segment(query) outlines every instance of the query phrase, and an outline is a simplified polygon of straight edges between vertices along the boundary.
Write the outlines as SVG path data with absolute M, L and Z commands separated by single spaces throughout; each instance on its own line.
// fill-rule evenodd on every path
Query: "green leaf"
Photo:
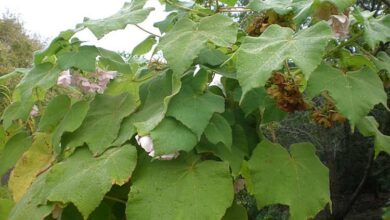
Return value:
M 262 117 L 261 124 L 265 124 L 276 121 L 280 121 L 286 117 L 288 113 L 280 109 L 274 99 L 268 95 L 264 87 L 259 87 L 261 88 L 256 88 L 249 91 L 246 96 L 241 99 L 240 106 L 243 111 L 244 111 L 246 116 L 247 116 L 253 112 L 257 109 L 261 111 L 260 112 Z
M 354 54 L 347 50 L 348 49 L 342 49 L 344 50 L 340 50 L 339 54 L 340 58 L 339 63 L 342 67 L 348 68 L 350 70 L 356 70 L 366 66 L 370 68 L 375 71 L 376 70 L 374 64 L 369 58 L 369 57 L 362 54 Z
M 31 146 L 32 141 L 30 136 L 25 132 L 20 132 L 11 137 L 5 145 L 4 148 L 0 153 L 0 177 L 4 175 L 10 168 L 12 168 L 25 151 Z
M 133 79 L 134 75 L 129 74 L 126 74 L 118 76 L 117 77 L 110 81 L 106 90 L 105 89 L 105 94 L 114 96 L 119 95 L 125 92 L 126 92 L 130 93 L 139 103 L 139 89 L 140 85 L 144 82 L 138 82 Z
M 207 48 L 201 50 L 199 56 L 199 62 L 202 64 L 207 64 L 212 66 L 216 66 L 220 65 L 226 61 L 229 57 L 224 53 L 221 51 L 217 49 L 212 49 L 207 47 Z
M 59 54 L 58 57 L 58 64 L 63 70 L 73 67 L 86 71 L 90 72 L 94 72 L 96 69 L 96 58 L 98 54 L 98 49 L 94 46 L 82 46 L 73 51 L 67 51 Z
M 373 61 L 378 69 L 381 70 L 385 70 L 387 73 L 388 78 L 390 79 L 390 58 L 387 54 L 386 52 L 382 51 L 378 53 L 376 58 L 373 59 Z
M 249 131 L 245 130 L 240 124 L 237 123 L 232 127 L 233 141 L 231 148 L 226 147 L 223 143 L 218 143 L 214 145 L 208 142 L 202 140 L 198 145 L 196 149 L 198 153 L 211 153 L 220 158 L 220 159 L 229 163 L 233 176 L 236 177 L 240 174 L 241 166 L 244 160 L 249 154 L 249 149 L 250 135 L 254 135 Z M 253 133 L 257 136 L 256 132 L 252 132 Z
M 149 14 L 154 8 L 143 8 L 147 0 L 132 0 L 130 3 L 126 2 L 123 6 L 118 12 L 111 16 L 103 19 L 92 20 L 87 18 L 85 18 L 83 23 L 79 24 L 78 27 L 83 28 L 85 27 L 91 30 L 92 33 L 99 39 L 100 39 L 108 33 L 117 30 L 123 29 L 129 24 L 137 24 L 143 22 L 147 18 Z
M 164 118 L 161 122 L 156 128 L 151 131 L 150 135 L 152 138 L 155 152 L 155 156 L 158 156 L 166 154 L 171 154 L 177 152 L 181 150 L 189 152 L 194 148 L 197 143 L 197 139 L 196 135 L 183 125 L 178 122 L 174 119 L 170 118 Z
M 126 214 L 128 218 L 141 220 L 145 219 L 186 219 L 190 220 L 207 219 L 221 219 L 224 215 L 227 208 L 232 204 L 233 198 L 233 191 L 232 180 L 229 172 L 229 168 L 226 163 L 207 160 L 202 162 L 199 157 L 191 156 L 182 156 L 177 159 L 172 161 L 156 161 L 150 162 L 150 158 L 146 158 L 141 161 L 137 171 L 133 178 L 133 184 L 129 196 L 126 209 Z
M 248 164 L 252 182 L 254 187 L 254 192 L 257 202 L 258 208 L 273 204 L 283 204 L 289 206 L 290 214 L 292 220 L 308 219 L 314 217 L 326 204 L 331 202 L 330 198 L 328 169 L 324 166 L 315 154 L 315 150 L 314 146 L 308 143 L 303 143 L 291 145 L 290 149 L 290 153 L 280 145 L 271 143 L 268 141 L 262 141 L 254 151 Z
M 176 12 L 172 12 L 163 20 L 159 22 L 154 23 L 154 27 L 158 28 L 160 32 L 160 33 L 164 33 L 170 30 L 174 26 L 174 22 L 178 19 L 178 13 Z
M 19 119 L 25 121 L 28 119 L 30 111 L 31 111 L 33 106 L 33 102 L 28 102 L 24 103 L 18 102 L 13 102 L 5 109 L 3 114 L 1 118 L 3 122 L 2 123 L 5 130 L 9 129 L 12 124 L 13 121 Z
M 266 124 L 272 122 L 278 122 L 282 120 L 287 117 L 288 113 L 282 110 L 278 107 L 277 102 L 273 99 L 270 98 L 265 101 L 265 106 L 262 112 L 262 119 L 261 124 Z
M 72 132 L 76 130 L 76 129 L 80 127 L 88 111 L 89 107 L 89 103 L 85 101 L 79 101 L 72 105 L 70 109 L 66 114 L 57 127 L 54 129 L 52 137 L 52 141 L 54 149 L 54 151 L 57 155 L 60 151 L 59 146 L 62 135 L 66 132 Z
M 129 74 L 133 72 L 130 66 L 130 64 L 123 60 L 123 58 L 116 52 L 111 51 L 103 48 L 97 48 L 99 52 L 99 66 L 104 69 L 107 70 L 116 71 L 120 73 Z
M 136 129 L 133 123 L 134 123 L 134 119 L 131 114 L 130 116 L 127 117 L 123 119 L 118 135 L 118 136 L 112 144 L 112 146 L 119 146 L 123 145 L 126 141 L 130 140 L 136 133 Z
M 5 74 L 0 76 L 0 85 L 3 84 L 7 83 L 8 81 L 8 80 L 12 79 L 12 78 L 20 75 L 24 75 L 28 73 L 30 69 L 28 68 L 15 68 L 12 72 L 8 73 Z
M 346 8 L 351 6 L 357 1 L 355 0 L 308 0 L 310 1 L 304 0 L 253 0 L 248 4 L 248 8 L 258 12 L 263 12 L 268 10 L 272 10 L 281 15 L 286 15 L 291 12 L 295 15 L 294 18 L 295 22 L 299 24 L 303 22 L 308 17 L 313 15 L 317 11 L 325 10 L 321 6 L 326 6 L 330 3 L 331 5 L 336 7 L 339 12 L 343 12 Z
M 329 3 L 337 8 L 338 12 L 340 13 L 344 12 L 345 9 L 355 4 L 356 0 L 308 0 L 310 1 L 304 0 L 293 0 L 293 3 L 295 15 L 294 19 L 296 23 L 300 24 L 303 22 L 310 16 L 314 13 L 318 11 L 320 12 L 326 10 L 328 6 L 329 8 Z
M 172 74 L 169 70 L 156 77 L 141 87 L 140 90 L 141 105 L 139 109 L 133 116 L 134 125 L 137 129 L 137 133 L 142 136 L 147 134 L 159 124 L 164 117 L 166 112 L 168 108 L 168 104 L 173 96 L 175 96 L 180 90 L 181 86 L 181 82 L 179 76 Z
M 256 88 L 251 90 L 247 93 L 245 97 L 243 97 L 241 103 L 240 101 L 240 106 L 243 111 L 244 111 L 246 116 L 247 116 L 257 109 L 258 109 L 265 106 L 267 100 L 270 99 L 264 87 L 259 87 L 261 88 Z
M 375 18 L 373 13 L 370 13 L 366 11 L 362 12 L 358 10 L 354 10 L 353 14 L 358 21 L 363 24 L 364 30 L 364 38 L 370 48 L 374 50 L 380 42 L 386 43 L 386 42 L 390 41 L 390 15 L 380 16 L 382 17 L 376 18 Z
M 132 55 L 136 55 L 138 56 L 143 55 L 149 52 L 156 43 L 157 42 L 154 36 L 150 36 L 148 37 L 134 48 L 132 52 Z
M 12 192 L 14 201 L 19 201 L 29 188 L 31 184 L 41 172 L 45 169 L 50 166 L 54 159 L 52 155 L 52 150 L 51 137 L 49 134 L 41 133 L 35 133 L 33 142 L 31 146 L 22 156 L 17 162 L 11 174 L 8 184 L 9 188 Z
M 68 96 L 64 95 L 59 95 L 51 100 L 48 105 L 44 113 L 39 122 L 38 127 L 39 130 L 44 132 L 51 133 L 61 121 L 64 116 L 66 115 L 69 110 L 71 105 L 71 101 Z
M 48 47 L 40 51 L 35 52 L 34 57 L 34 65 L 38 65 L 48 61 L 47 60 L 50 56 L 54 55 L 63 48 L 68 45 L 69 45 L 69 41 L 73 35 L 78 31 L 75 30 L 68 30 L 61 32 L 57 37 L 52 40 Z
M 1 124 L 0 125 L 0 155 L 1 155 L 7 141 L 8 141 L 8 137 L 13 134 L 7 134 L 5 130 Z
M 264 12 L 262 11 L 272 10 L 276 12 L 278 14 L 283 15 L 287 14 L 293 10 L 293 4 L 292 0 L 251 0 L 247 7 L 249 7 L 248 8 L 258 12 Z
M 349 119 L 351 126 L 353 127 L 377 104 L 381 103 L 385 106 L 387 106 L 387 96 L 383 88 L 383 85 L 378 75 L 367 67 L 357 71 L 344 73 L 337 69 L 322 63 L 313 73 L 308 82 L 308 85 L 306 91 L 310 97 L 314 97 L 324 91 L 328 91 L 330 96 L 335 100 L 336 107 L 341 114 Z
M 248 218 L 247 210 L 241 205 L 239 205 L 235 202 L 233 202 L 233 205 L 228 209 L 227 210 L 222 220 L 247 220 Z
M 45 183 L 46 173 L 41 174 L 43 175 L 38 176 L 35 182 L 33 182 L 30 188 L 23 197 L 13 208 L 8 216 L 8 220 L 12 220 L 35 219 L 44 219 L 50 213 L 53 208 L 53 204 L 45 204 L 46 197 L 47 195 L 47 191 L 45 192 L 43 187 L 45 187 Z M 44 204 L 46 205 L 39 205 Z
M 385 135 L 379 131 L 378 127 L 380 126 L 373 116 L 365 116 L 357 125 L 357 127 L 362 135 L 367 137 L 368 136 L 374 136 L 375 138 L 374 142 L 375 152 L 375 157 L 382 151 L 386 152 L 386 153 L 390 154 L 390 136 Z
M 83 215 L 85 220 L 93 210 L 98 207 L 104 196 L 114 184 L 122 185 L 128 181 L 136 165 L 137 155 L 135 147 L 128 145 L 122 147 L 112 148 L 99 157 L 93 157 L 89 151 L 85 148 L 78 149 L 73 155 L 64 161 L 55 165 L 47 172 L 38 177 L 37 181 L 33 183 L 30 189 L 12 211 L 9 220 L 30 219 L 30 215 L 37 216 L 46 216 L 51 210 L 53 205 L 47 201 L 58 202 L 65 204 L 72 202 Z M 41 217 L 31 218 L 32 219 L 44 219 Z
M 220 2 L 227 4 L 229 6 L 234 6 L 237 2 L 239 0 L 221 0 Z
M 128 145 L 122 147 L 110 149 L 98 158 L 94 158 L 85 147 L 79 150 L 67 160 L 62 163 L 58 164 L 51 169 L 46 180 L 50 193 L 47 198 L 50 201 L 60 202 L 64 204 L 71 202 L 75 205 L 85 218 L 99 205 L 104 196 L 110 189 L 113 184 L 122 185 L 128 181 L 136 165 L 137 155 L 135 147 Z M 75 176 L 75 169 L 77 172 Z
M 0 198 L 0 220 L 7 220 L 10 212 L 14 205 L 14 202 L 10 199 L 8 199 Z
M 17 87 L 21 93 L 21 99 L 24 103 L 26 100 L 30 100 L 33 95 L 33 90 L 37 88 L 44 89 L 42 90 L 47 90 L 56 84 L 60 73 L 61 73 L 61 69 L 57 66 L 53 66 L 52 64 L 48 63 L 45 63 L 37 65 L 26 74 Z
M 136 110 L 137 106 L 133 97 L 129 93 L 124 93 L 117 96 L 97 95 L 93 101 L 91 102 L 89 110 L 81 126 L 67 137 L 69 141 L 66 146 L 69 149 L 75 148 L 81 146 L 86 143 L 91 151 L 96 155 L 100 154 L 107 149 L 116 138 L 118 134 L 122 120 Z
M 224 117 L 219 114 L 214 114 L 204 133 L 206 138 L 212 143 L 215 144 L 221 143 L 229 149 L 231 149 L 232 141 L 232 130 L 229 124 Z
M 165 35 L 161 39 L 159 46 L 168 62 L 168 65 L 172 68 L 175 73 L 182 74 L 186 69 L 190 67 L 193 61 L 198 55 L 202 49 L 206 47 L 206 42 L 210 41 L 218 46 L 227 47 L 236 42 L 237 28 L 232 19 L 220 14 L 216 14 L 212 16 L 201 18 L 199 24 L 187 18 L 180 19 L 170 31 Z
M 224 110 L 224 98 L 220 96 L 214 94 L 208 91 L 204 92 L 199 90 L 207 86 L 207 73 L 203 72 L 206 74 L 200 73 L 199 73 L 184 86 L 184 84 L 181 90 L 176 96 L 172 98 L 166 115 L 174 117 L 190 129 L 196 134 L 199 139 L 207 126 L 211 118 L 215 112 L 222 113 Z M 201 82 L 195 82 L 199 81 L 199 77 L 203 77 L 202 74 L 204 75 L 205 80 L 201 79 Z
M 264 86 L 272 74 L 272 71 L 277 70 L 281 68 L 286 59 L 292 59 L 302 70 L 307 79 L 313 70 L 321 63 L 325 48 L 332 35 L 329 25 L 324 22 L 320 22 L 311 27 L 294 34 L 293 29 L 281 27 L 277 25 L 271 25 L 260 37 L 246 37 L 238 52 L 237 59 L 237 76 L 243 91 L 243 97 L 252 89 Z

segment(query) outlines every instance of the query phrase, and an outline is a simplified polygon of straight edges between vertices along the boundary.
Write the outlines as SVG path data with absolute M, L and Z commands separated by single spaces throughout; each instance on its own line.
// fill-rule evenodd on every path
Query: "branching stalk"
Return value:
M 152 31 L 149 31 L 142 27 L 137 24 L 134 24 L 136 27 L 145 32 L 149 34 L 159 38 L 163 36 L 150 32 Z
M 185 7 L 181 5 L 175 3 L 169 0 L 166 0 L 167 3 L 183 10 L 191 12 L 204 16 L 207 16 L 210 15 L 203 12 L 190 8 Z

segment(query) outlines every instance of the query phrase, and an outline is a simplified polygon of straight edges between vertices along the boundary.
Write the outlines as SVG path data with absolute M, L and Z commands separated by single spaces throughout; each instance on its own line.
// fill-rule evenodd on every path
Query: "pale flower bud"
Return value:
M 70 86 L 72 81 L 72 77 L 69 70 L 65 70 L 67 71 L 63 71 L 60 75 L 57 80 L 57 85 L 60 85 L 66 87 Z
M 138 144 L 148 153 L 152 152 L 153 150 L 154 152 L 152 138 L 149 136 L 141 136 L 143 137 L 136 135 L 135 137 Z
M 31 117 L 35 117 L 39 115 L 39 110 L 37 106 L 35 105 L 33 105 L 32 109 L 29 114 Z
M 149 156 L 160 160 L 171 160 L 177 158 L 179 155 L 178 151 L 172 154 L 168 154 L 155 157 L 155 151 L 153 147 L 153 141 L 151 137 L 149 136 L 142 136 L 136 135 L 135 138 L 138 144 L 147 152 Z

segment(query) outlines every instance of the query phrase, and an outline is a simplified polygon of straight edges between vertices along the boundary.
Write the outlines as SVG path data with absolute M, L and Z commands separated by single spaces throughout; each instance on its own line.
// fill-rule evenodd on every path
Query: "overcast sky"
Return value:
M 0 0 L 0 14 L 8 10 L 12 13 L 19 15 L 24 24 L 25 28 L 31 33 L 40 35 L 43 39 L 52 39 L 61 31 L 75 27 L 75 25 L 83 21 L 84 16 L 93 19 L 104 18 L 117 12 L 123 5 L 127 1 L 121 0 L 33 0 Z M 149 35 L 132 25 L 130 25 L 123 31 L 116 31 L 109 34 L 98 42 L 89 30 L 84 30 L 77 35 L 81 40 L 85 40 L 107 49 L 118 51 L 126 51 L 130 52 L 135 46 Z M 159 33 L 157 29 L 153 27 L 153 23 L 164 19 L 166 15 L 163 11 L 163 7 L 158 2 L 158 0 L 148 0 L 147 5 L 156 9 L 151 13 L 146 21 L 139 25 L 155 33 Z

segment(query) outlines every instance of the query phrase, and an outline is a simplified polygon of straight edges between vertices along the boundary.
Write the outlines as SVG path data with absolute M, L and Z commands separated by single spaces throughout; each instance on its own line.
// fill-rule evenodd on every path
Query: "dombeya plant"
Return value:
M 160 33 L 146 29 L 141 25 L 154 9 L 145 6 L 146 0 L 132 0 L 110 17 L 95 20 L 87 18 L 73 29 L 61 32 L 45 49 L 35 53 L 33 66 L 27 71 L 18 72 L 22 77 L 12 97 L 13 101 L 3 113 L 0 131 L 0 175 L 10 176 L 5 182 L 8 193 L 0 198 L 0 215 L 2 219 L 18 220 L 33 219 L 195 219 L 247 219 L 247 211 L 236 195 L 244 192 L 254 197 L 258 208 L 276 204 L 288 205 L 290 220 L 308 220 L 331 204 L 328 168 L 319 160 L 313 143 L 298 143 L 288 146 L 279 145 L 274 138 L 267 138 L 262 128 L 298 111 L 306 111 L 313 122 L 328 128 L 347 123 L 352 130 L 374 138 L 376 156 L 381 150 L 390 154 L 390 137 L 379 132 L 377 121 L 369 113 L 378 103 L 388 109 L 388 98 L 384 86 L 389 84 L 390 75 L 389 56 L 384 52 L 377 52 L 379 45 L 390 40 L 390 16 L 383 14 L 375 15 L 354 7 L 354 1 L 320 0 L 316 1 L 252 0 L 246 5 L 234 0 L 201 1 L 160 0 L 167 13 L 166 19 L 155 23 Z M 127 56 L 81 41 L 74 36 L 78 32 L 88 28 L 99 40 L 113 31 L 123 29 L 129 25 L 135 25 L 150 35 Z

